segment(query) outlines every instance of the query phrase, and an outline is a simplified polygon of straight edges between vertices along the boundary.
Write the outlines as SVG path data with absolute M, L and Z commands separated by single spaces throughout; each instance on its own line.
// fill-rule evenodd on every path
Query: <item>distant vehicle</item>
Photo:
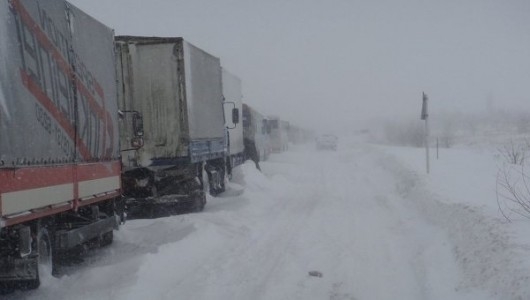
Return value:
M 250 158 L 254 155 L 253 151 L 255 151 L 257 155 L 256 160 L 261 161 L 267 160 L 272 151 L 270 137 L 270 129 L 267 118 L 263 115 L 248 105 L 243 102 L 243 131 L 245 148 L 246 158 Z
M 289 143 L 296 144 L 303 144 L 314 140 L 315 136 L 314 132 L 311 130 L 307 129 L 294 125 L 290 123 L 288 128 L 288 132 L 287 134 Z
M 278 117 L 274 116 L 270 116 L 268 119 L 268 124 L 270 128 L 270 136 L 271 142 L 272 152 L 279 153 L 288 150 L 288 140 L 289 122 L 282 120 Z
M 316 140 L 316 146 L 318 150 L 337 150 L 338 139 L 335 135 L 329 134 L 323 134 L 325 135 L 320 135 Z

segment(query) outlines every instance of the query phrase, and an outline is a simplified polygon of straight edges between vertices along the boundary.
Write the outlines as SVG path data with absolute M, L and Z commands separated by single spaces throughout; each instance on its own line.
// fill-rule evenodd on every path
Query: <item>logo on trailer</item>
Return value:
M 77 54 L 73 50 L 70 33 L 62 31 L 44 9 L 36 2 L 38 13 L 38 22 L 33 18 L 29 12 L 19 0 L 11 0 L 11 8 L 14 14 L 22 62 L 20 69 L 20 75 L 23 84 L 36 99 L 35 115 L 38 122 L 54 139 L 65 154 L 72 157 L 76 151 L 84 161 L 96 158 L 111 158 L 114 141 L 112 119 L 109 112 L 105 108 L 105 96 L 102 87 Z M 72 24 L 68 24 L 67 28 L 72 28 Z M 73 21 L 69 16 L 67 22 Z

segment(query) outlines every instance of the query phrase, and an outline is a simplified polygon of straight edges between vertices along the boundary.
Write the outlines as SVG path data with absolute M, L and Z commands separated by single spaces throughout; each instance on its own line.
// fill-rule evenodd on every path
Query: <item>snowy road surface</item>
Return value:
M 522 253 L 528 257 L 528 248 L 511 246 L 499 222 L 481 214 L 480 210 L 463 204 L 447 202 L 431 190 L 422 175 L 403 165 L 401 160 L 378 147 L 351 142 L 341 144 L 338 152 L 318 151 L 309 146 L 296 147 L 288 152 L 271 156 L 270 160 L 262 163 L 263 174 L 257 172 L 250 162 L 240 167 L 228 192 L 220 198 L 210 198 L 204 213 L 177 216 L 152 220 L 132 220 L 116 232 L 114 245 L 91 252 L 84 262 L 69 269 L 68 274 L 60 278 L 45 278 L 40 290 L 13 293 L 9 298 L 20 299 L 343 299 L 530 299 L 528 258 L 516 259 Z M 322 277 L 308 276 L 309 271 L 322 272 Z

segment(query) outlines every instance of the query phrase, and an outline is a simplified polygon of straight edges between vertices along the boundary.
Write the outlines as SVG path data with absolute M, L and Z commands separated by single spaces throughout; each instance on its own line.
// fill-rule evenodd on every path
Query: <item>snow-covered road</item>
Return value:
M 400 160 L 375 146 L 351 142 L 342 144 L 337 152 L 317 151 L 310 147 L 296 147 L 288 152 L 271 156 L 270 160 L 262 163 L 263 174 L 258 172 L 250 162 L 240 167 L 228 192 L 219 198 L 210 198 L 205 212 L 159 219 L 130 221 L 115 234 L 115 243 L 109 247 L 91 252 L 84 263 L 72 267 L 63 278 L 45 278 L 42 288 L 35 291 L 13 293 L 9 298 L 20 299 L 358 299 L 527 299 L 530 290 L 523 287 L 527 269 L 520 266 L 528 260 L 515 261 L 511 255 L 503 255 L 502 231 L 478 212 L 466 206 L 439 201 L 422 178 L 402 165 Z M 493 244 L 498 239 L 499 253 L 481 253 L 485 246 Z M 310 271 L 322 272 L 322 277 L 308 276 Z M 490 261 L 496 263 L 497 271 L 489 265 Z

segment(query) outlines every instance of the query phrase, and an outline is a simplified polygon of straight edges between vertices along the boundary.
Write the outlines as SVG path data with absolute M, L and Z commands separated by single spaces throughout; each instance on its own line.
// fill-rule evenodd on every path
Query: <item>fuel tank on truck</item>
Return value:
M 220 60 L 180 38 L 116 36 L 118 87 L 118 100 L 122 115 L 120 142 L 122 146 L 122 160 L 125 169 L 144 168 L 155 169 L 193 163 L 222 157 L 226 154 L 225 132 Z M 141 142 L 134 142 L 140 136 L 128 120 L 136 116 L 140 116 L 142 124 Z
M 120 169 L 118 139 L 118 121 L 114 62 L 113 31 L 65 1 L 10 0 L 0 2 L 0 213 L 3 225 L 16 223 L 17 215 L 24 214 L 26 220 L 33 217 L 26 213 L 38 208 L 46 208 L 50 211 L 40 211 L 41 216 L 65 209 L 69 209 L 120 195 Z

